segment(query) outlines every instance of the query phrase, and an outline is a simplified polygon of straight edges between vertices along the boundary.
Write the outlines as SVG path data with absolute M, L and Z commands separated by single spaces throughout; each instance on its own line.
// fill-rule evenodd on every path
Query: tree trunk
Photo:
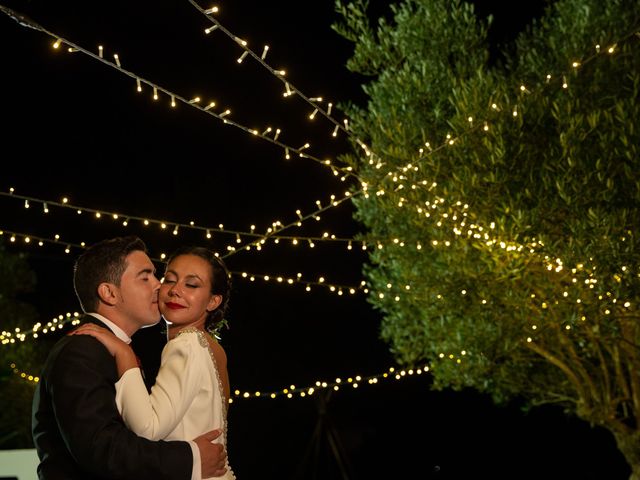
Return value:
M 640 431 L 635 431 L 631 433 L 626 433 L 613 431 L 613 432 L 618 448 L 622 453 L 631 469 L 631 474 L 628 480 L 640 480 Z

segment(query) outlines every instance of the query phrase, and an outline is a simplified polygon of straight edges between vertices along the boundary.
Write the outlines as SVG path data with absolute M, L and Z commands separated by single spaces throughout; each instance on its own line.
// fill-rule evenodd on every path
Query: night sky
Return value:
M 96 54 L 101 44 L 107 61 L 117 52 L 123 68 L 142 78 L 142 93 L 137 93 L 135 80 L 83 53 L 51 48 L 54 38 L 21 25 L 0 13 L 2 148 L 0 190 L 33 199 L 25 210 L 24 200 L 0 195 L 0 229 L 19 234 L 11 250 L 27 252 L 38 277 L 38 290 L 28 297 L 45 320 L 78 309 L 72 286 L 72 264 L 81 244 L 125 234 L 141 235 L 155 259 L 185 243 L 203 244 L 226 255 L 228 245 L 245 245 L 249 237 L 214 231 L 221 223 L 226 231 L 264 233 L 275 220 L 287 225 L 297 220 L 296 209 L 306 216 L 328 203 L 331 195 L 342 198 L 348 186 L 318 161 L 293 155 L 288 161 L 282 148 L 181 102 L 171 109 L 168 95 L 159 91 L 157 102 L 147 81 L 185 98 L 202 97 L 202 104 L 215 100 L 213 111 L 231 110 L 229 118 L 250 129 L 282 128 L 278 140 L 296 149 L 309 142 L 308 153 L 319 159 L 334 158 L 349 148 L 344 133 L 332 138 L 333 124 L 319 116 L 309 121 L 313 108 L 297 97 L 283 98 L 284 84 L 249 56 L 237 62 L 243 50 L 221 31 L 202 32 L 212 24 L 187 1 L 115 1 L 105 2 L 0 0 L 1 4 L 29 16 L 47 30 Z M 496 408 L 489 399 L 472 392 L 430 392 L 428 375 L 415 375 L 400 381 L 386 380 L 356 388 L 346 387 L 328 396 L 235 399 L 229 414 L 229 460 L 239 479 L 268 478 L 435 478 L 534 478 L 627 479 L 629 471 L 610 434 L 548 408 L 524 414 L 516 406 Z M 265 274 L 316 282 L 321 276 L 329 286 L 358 286 L 365 254 L 340 242 L 317 242 L 312 250 L 305 239 L 295 248 L 288 240 L 228 256 L 226 260 L 230 270 L 258 275 L 255 283 L 235 275 L 227 330 L 220 340 L 227 353 L 232 390 L 270 392 L 358 375 L 378 375 L 395 365 L 386 345 L 377 337 L 381 314 L 369 306 L 363 293 L 339 295 L 320 285 L 306 293 L 304 283 L 285 284 L 260 279 Z M 288 82 L 308 97 L 323 97 L 322 105 L 333 102 L 333 119 L 343 121 L 338 104 L 349 101 L 364 105 L 362 78 L 345 70 L 352 46 L 329 28 L 337 18 L 330 0 L 264 2 L 237 0 L 219 3 L 218 21 L 260 55 L 265 44 L 270 46 L 266 61 L 273 69 L 285 69 Z M 350 239 L 363 228 L 352 221 L 353 207 L 347 202 L 282 233 L 317 238 L 325 232 Z M 504 42 L 541 10 L 542 1 L 528 0 L 506 10 L 494 1 L 480 1 L 479 14 L 495 14 L 492 41 Z M 83 209 L 120 213 L 120 221 L 53 206 L 63 198 Z M 59 244 L 27 245 L 20 239 L 27 234 L 51 240 L 60 235 Z M 134 220 L 122 226 L 125 216 L 168 222 L 166 230 Z M 387 1 L 372 1 L 373 16 L 388 14 Z M 207 241 L 202 230 L 185 228 L 192 220 L 196 226 L 212 228 L 213 237 Z M 42 201 L 49 201 L 49 214 L 43 213 Z M 44 349 L 51 345 L 50 338 L 40 341 Z

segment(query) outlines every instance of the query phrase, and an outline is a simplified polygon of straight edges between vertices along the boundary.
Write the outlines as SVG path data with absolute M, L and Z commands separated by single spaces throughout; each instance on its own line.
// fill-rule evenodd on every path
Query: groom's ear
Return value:
M 104 303 L 111 306 L 115 304 L 117 300 L 116 288 L 112 283 L 104 282 L 98 286 L 97 294 L 100 300 Z

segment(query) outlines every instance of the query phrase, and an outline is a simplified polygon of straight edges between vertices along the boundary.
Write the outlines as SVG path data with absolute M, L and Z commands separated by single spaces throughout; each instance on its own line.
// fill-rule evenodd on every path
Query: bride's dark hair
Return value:
M 171 254 L 166 262 L 167 267 L 171 261 L 180 256 L 187 255 L 195 255 L 207 261 L 211 268 L 211 294 L 221 296 L 222 300 L 220 304 L 215 310 L 209 311 L 205 323 L 205 329 L 212 334 L 217 334 L 220 329 L 224 326 L 228 326 L 225 316 L 227 310 L 231 287 L 231 276 L 223 260 L 218 257 L 210 250 L 204 247 L 192 246 L 185 246 L 179 248 Z

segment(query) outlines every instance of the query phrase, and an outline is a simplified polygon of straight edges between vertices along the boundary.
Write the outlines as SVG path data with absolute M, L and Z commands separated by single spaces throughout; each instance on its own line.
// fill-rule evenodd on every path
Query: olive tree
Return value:
M 487 38 L 492 18 L 478 19 L 471 4 L 456 0 L 406 0 L 391 7 L 392 18 L 370 21 L 365 0 L 345 4 L 338 0 L 336 7 L 343 19 L 333 27 L 355 45 L 347 68 L 366 77 L 367 105 L 345 105 L 355 152 L 341 157 L 359 179 L 352 192 L 358 220 L 367 228 L 361 239 L 372 247 L 364 272 L 370 285 L 369 302 L 383 313 L 381 335 L 399 362 L 406 365 L 429 365 L 435 388 L 475 388 L 501 403 L 517 399 L 529 407 L 551 403 L 586 421 L 610 430 L 631 468 L 633 479 L 640 479 L 640 236 L 640 35 L 640 2 L 636 0 L 559 0 L 547 5 L 544 16 L 534 21 L 496 56 Z

